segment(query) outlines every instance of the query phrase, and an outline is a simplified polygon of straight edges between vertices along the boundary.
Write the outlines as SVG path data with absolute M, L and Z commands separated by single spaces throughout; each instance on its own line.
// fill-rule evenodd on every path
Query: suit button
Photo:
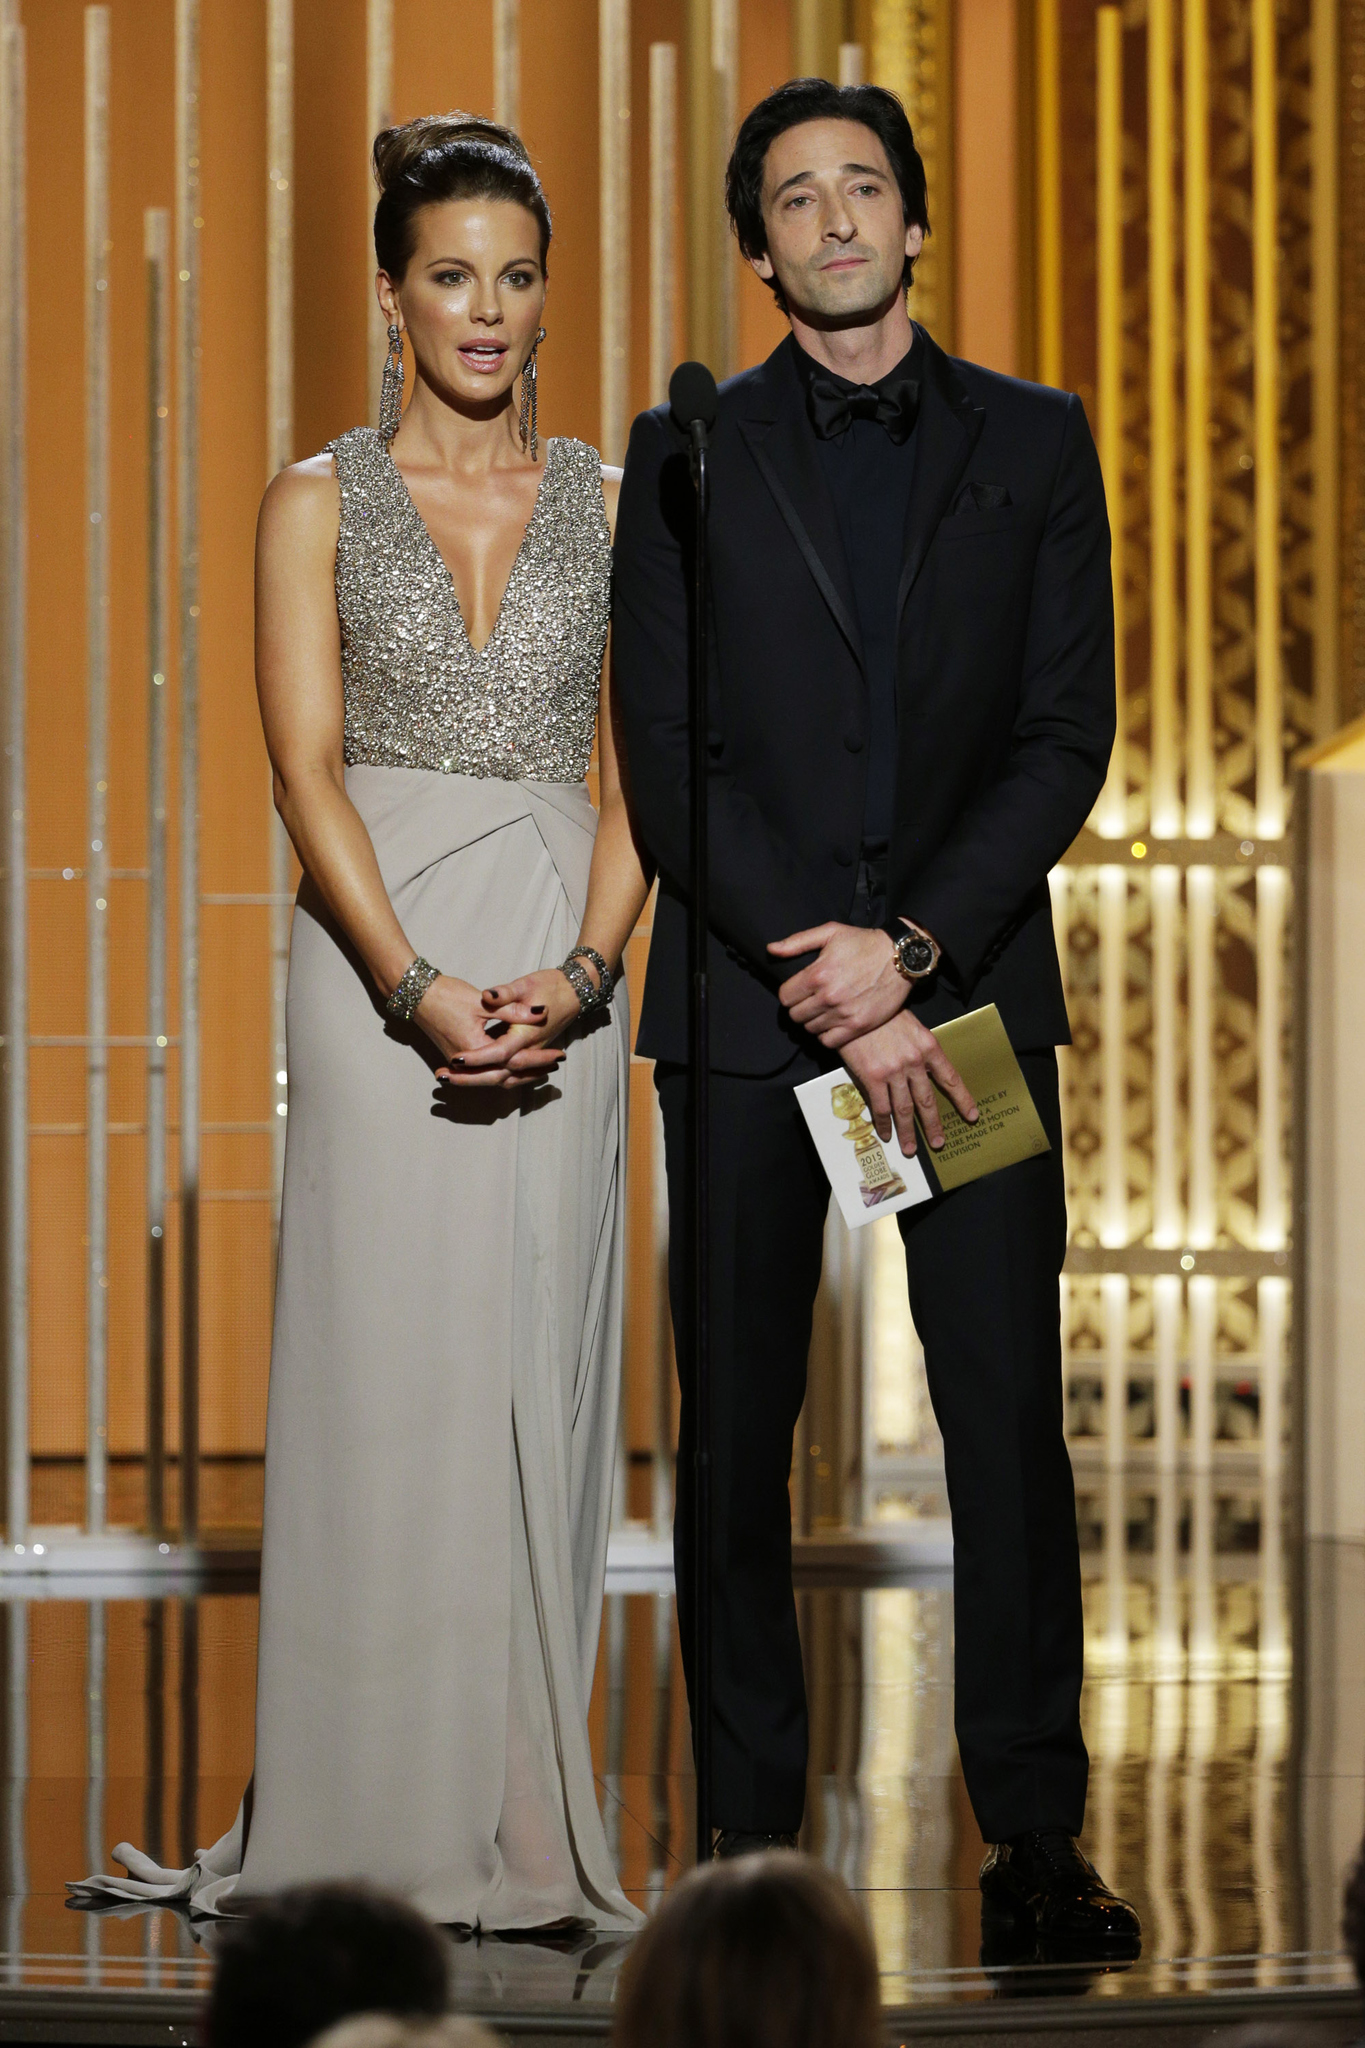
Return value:
M 844 746 L 849 753 L 856 755 L 863 750 L 863 739 L 857 734 L 849 733 L 844 736 Z
M 834 858 L 837 865 L 847 868 L 852 866 L 854 858 L 853 851 L 845 845 L 840 845 L 834 849 Z

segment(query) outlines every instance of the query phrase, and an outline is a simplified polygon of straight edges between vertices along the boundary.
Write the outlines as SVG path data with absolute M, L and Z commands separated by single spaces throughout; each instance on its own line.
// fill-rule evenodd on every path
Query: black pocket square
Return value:
M 1003 485 L 978 482 L 967 482 L 962 487 L 953 504 L 950 516 L 974 510 L 995 509 L 1011 506 L 1013 502 L 1008 488 Z

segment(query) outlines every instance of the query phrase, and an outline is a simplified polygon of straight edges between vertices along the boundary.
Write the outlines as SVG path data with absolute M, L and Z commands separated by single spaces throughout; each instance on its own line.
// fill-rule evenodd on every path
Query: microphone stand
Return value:
M 709 496 L 707 429 L 703 420 L 690 422 L 690 465 L 695 495 L 695 539 L 689 703 L 690 878 L 688 932 L 690 983 L 690 1110 L 688 1168 L 694 1395 L 694 1603 L 693 1628 L 694 1757 L 696 1773 L 696 1861 L 711 1860 L 712 1664 L 712 1434 L 710 1328 L 710 1172 L 708 940 L 709 914 L 708 776 L 708 578 L 707 519 Z

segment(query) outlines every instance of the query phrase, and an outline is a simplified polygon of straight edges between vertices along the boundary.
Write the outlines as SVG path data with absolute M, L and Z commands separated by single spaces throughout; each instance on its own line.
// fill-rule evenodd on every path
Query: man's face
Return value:
M 766 281 L 776 278 L 789 309 L 813 325 L 832 327 L 853 324 L 883 309 L 900 290 L 905 257 L 918 255 L 924 241 L 922 228 L 905 224 L 900 192 L 883 147 L 874 132 L 859 122 L 824 117 L 787 129 L 770 144 L 765 163 L 761 204 L 768 245 L 767 254 L 749 259 L 758 275 Z

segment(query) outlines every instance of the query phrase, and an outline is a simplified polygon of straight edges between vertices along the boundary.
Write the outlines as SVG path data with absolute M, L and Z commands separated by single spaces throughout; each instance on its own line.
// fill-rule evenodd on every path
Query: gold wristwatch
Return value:
M 907 923 L 907 927 L 899 937 L 892 940 L 896 969 L 905 981 L 915 984 L 934 972 L 940 961 L 940 949 L 936 941 L 918 926 Z

